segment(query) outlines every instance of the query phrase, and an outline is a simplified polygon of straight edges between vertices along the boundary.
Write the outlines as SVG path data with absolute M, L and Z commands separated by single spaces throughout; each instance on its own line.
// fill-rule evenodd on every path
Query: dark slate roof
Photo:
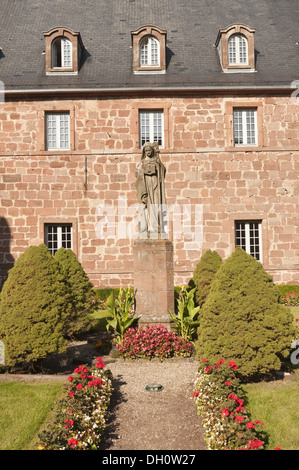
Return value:
M 25 89 L 64 88 L 135 88 L 152 87 L 156 88 L 215 87 L 263 87 L 268 86 L 287 87 L 295 80 L 299 80 L 299 48 L 296 44 L 299 40 L 298 24 L 299 0 L 79 0 L 1 0 L 0 41 L 0 80 L 4 82 L 6 90 Z M 43 33 L 60 25 L 80 33 L 86 50 L 83 59 L 83 64 L 77 76 L 47 76 L 45 72 L 45 43 Z M 244 73 L 230 74 L 222 72 L 215 43 L 219 30 L 232 24 L 244 24 L 255 29 L 256 73 Z M 167 31 L 167 73 L 163 75 L 134 75 L 132 68 L 132 53 L 131 32 L 142 26 L 151 24 Z

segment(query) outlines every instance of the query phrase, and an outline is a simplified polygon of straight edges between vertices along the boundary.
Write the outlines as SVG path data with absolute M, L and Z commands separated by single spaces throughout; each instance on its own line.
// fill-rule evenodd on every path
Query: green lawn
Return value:
M 247 408 L 253 420 L 257 419 L 264 422 L 264 429 L 269 435 L 269 442 L 266 447 L 267 450 L 272 450 L 279 446 L 284 450 L 299 450 L 299 409 L 298 405 L 299 391 L 299 370 L 295 375 L 281 380 L 272 382 L 246 385 L 245 389 L 248 393 L 249 404 Z
M 48 416 L 56 398 L 62 389 L 62 383 L 52 381 L 47 383 L 31 382 L 22 382 L 15 381 L 11 382 L 0 383 L 0 450 L 23 450 L 29 447 L 32 441 L 38 433 L 42 425 Z

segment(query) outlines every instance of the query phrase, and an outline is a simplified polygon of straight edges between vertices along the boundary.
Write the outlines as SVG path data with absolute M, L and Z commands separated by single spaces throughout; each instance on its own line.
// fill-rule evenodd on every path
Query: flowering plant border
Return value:
M 193 396 L 198 413 L 202 418 L 202 424 L 205 430 L 206 438 L 206 442 L 209 450 L 256 450 L 264 448 L 264 442 L 267 435 L 263 429 L 264 423 L 258 420 L 253 421 L 245 408 L 246 400 L 246 394 L 240 382 L 235 373 L 238 367 L 232 360 L 226 364 L 222 358 L 215 364 L 209 364 L 205 358 L 200 365 L 195 379 Z
M 147 359 L 158 358 L 161 362 L 165 359 L 175 357 L 175 358 L 182 357 L 184 358 L 192 356 L 192 345 L 187 339 L 180 337 L 177 333 L 169 331 L 166 327 L 160 324 L 148 325 L 148 324 L 143 327 L 133 328 L 129 328 L 123 336 L 120 344 L 117 344 L 117 349 L 121 358 L 127 359 L 136 359 L 138 358 Z
M 112 393 L 112 374 L 110 370 L 104 370 L 105 366 L 101 357 L 97 357 L 95 368 L 90 368 L 83 364 L 74 369 L 74 374 L 68 377 L 68 383 L 63 386 L 65 393 L 55 405 L 55 416 L 54 420 L 47 430 L 43 431 L 40 435 L 40 444 L 38 448 L 41 450 L 98 450 L 105 424 L 105 419 L 106 411 L 110 402 L 110 397 Z

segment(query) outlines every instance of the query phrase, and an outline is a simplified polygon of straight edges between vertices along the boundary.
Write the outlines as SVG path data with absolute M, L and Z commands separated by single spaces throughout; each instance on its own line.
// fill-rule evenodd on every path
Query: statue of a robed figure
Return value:
M 148 238 L 152 239 L 163 238 L 167 238 L 166 227 L 166 215 L 165 182 L 165 177 L 166 171 L 165 167 L 161 161 L 159 153 L 159 148 L 157 143 L 144 143 L 142 150 L 142 155 L 141 160 L 136 169 L 136 184 L 137 196 L 139 204 L 139 238 Z
M 139 237 L 134 243 L 134 276 L 135 306 L 136 312 L 140 317 L 138 324 L 161 324 L 170 329 L 171 318 L 170 320 L 169 310 L 174 311 L 174 286 L 173 263 L 173 244 L 168 238 L 166 223 L 166 217 L 165 178 L 166 170 L 160 158 L 158 143 L 145 143 L 142 150 L 142 157 L 136 168 L 136 185 L 139 208 Z

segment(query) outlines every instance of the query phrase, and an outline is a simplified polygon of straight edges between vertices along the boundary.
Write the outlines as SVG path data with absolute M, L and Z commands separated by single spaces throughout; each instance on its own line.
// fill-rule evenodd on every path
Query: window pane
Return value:
M 70 113 L 46 113 L 46 150 L 62 149 L 66 149 L 70 148 Z
M 152 37 L 146 37 L 140 41 L 140 66 L 158 66 L 159 64 L 159 42 L 156 38 Z
M 229 40 L 228 44 L 229 60 L 229 64 L 236 64 L 236 36 L 232 36 Z
M 246 64 L 247 62 L 247 45 L 245 37 L 239 36 L 239 60 L 240 64 Z
M 140 47 L 140 65 L 148 65 L 148 38 L 146 38 L 142 40 Z
M 45 224 L 45 243 L 53 257 L 59 248 L 63 247 L 67 249 L 72 249 L 72 224 Z
M 261 221 L 235 221 L 235 246 L 240 247 L 249 254 L 259 261 L 262 261 L 262 255 L 261 246 L 262 242 L 261 237 Z
M 235 108 L 233 112 L 233 121 L 234 143 L 236 145 L 257 145 L 257 110 L 253 108 L 254 109 L 241 109 Z
M 251 111 L 246 111 L 246 119 L 247 139 L 247 143 L 250 144 L 254 144 L 256 143 L 255 134 L 255 111 L 253 110 L 249 110 Z
M 235 225 L 235 245 L 236 247 L 240 247 L 245 250 L 246 248 L 245 228 L 245 223 L 241 222 L 236 222 Z
M 158 42 L 156 39 L 152 38 L 150 39 L 151 51 L 151 65 L 156 66 L 160 65 L 159 64 L 159 59 Z
M 71 67 L 72 63 L 71 50 L 71 43 L 70 41 L 66 39 L 62 39 L 63 51 L 63 60 L 62 67 Z
M 69 148 L 69 114 L 61 114 L 60 117 L 60 148 Z
M 234 144 L 243 144 L 243 128 L 242 115 L 242 111 L 240 110 L 234 110 L 233 115 L 234 138 Z
M 162 145 L 162 114 L 160 113 L 153 113 L 153 142 L 158 142 L 159 145 Z
M 149 142 L 153 143 L 154 142 L 158 142 L 159 146 L 163 146 L 164 142 L 163 137 L 163 111 L 141 111 L 139 114 L 139 128 L 140 138 L 139 136 L 140 144 L 141 148 L 145 142 Z
M 53 149 L 57 148 L 57 138 L 56 119 L 56 115 L 51 114 L 47 114 L 46 117 L 46 128 L 47 144 L 47 148 L 49 149 L 53 148 Z
M 143 144 L 150 141 L 150 127 L 149 116 L 149 112 L 141 112 L 140 115 L 140 144 L 142 148 Z

